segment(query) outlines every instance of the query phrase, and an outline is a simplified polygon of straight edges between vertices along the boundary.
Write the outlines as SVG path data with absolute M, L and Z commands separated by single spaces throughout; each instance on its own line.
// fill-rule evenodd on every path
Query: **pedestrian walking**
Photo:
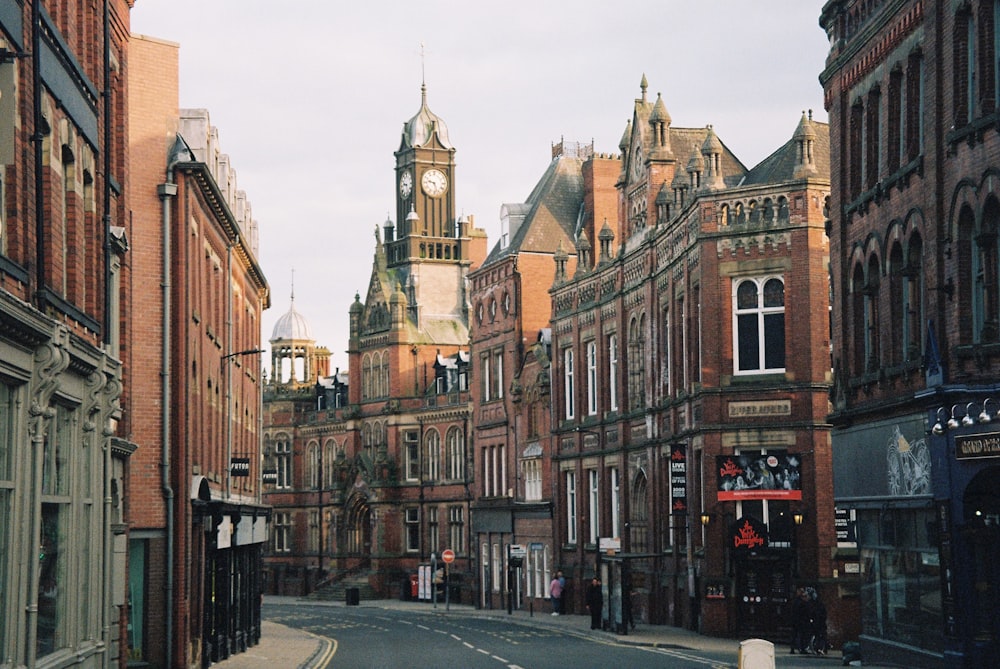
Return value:
M 591 618 L 591 630 L 602 629 L 603 594 L 600 578 L 594 577 L 586 593 L 586 604 L 590 612 Z
M 565 580 L 561 571 L 557 571 L 549 586 L 549 593 L 552 600 L 553 607 L 552 616 L 559 616 L 562 612 L 562 597 L 565 586 Z
M 805 588 L 799 587 L 790 603 L 789 611 L 792 634 L 790 645 L 790 653 L 806 654 L 811 635 L 810 622 L 807 609 L 810 600 Z
M 827 611 L 825 606 L 815 589 L 809 587 L 808 591 L 811 602 L 810 611 L 810 618 L 812 622 L 810 649 L 817 654 L 826 655 L 829 649 L 829 644 L 827 636 Z

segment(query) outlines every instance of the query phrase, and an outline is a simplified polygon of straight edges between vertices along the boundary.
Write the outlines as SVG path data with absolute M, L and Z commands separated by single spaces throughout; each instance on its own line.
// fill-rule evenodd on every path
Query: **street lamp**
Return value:
M 220 359 L 220 371 L 226 378 L 226 414 L 225 418 L 227 454 L 225 466 L 226 470 L 226 478 L 225 497 L 228 501 L 231 495 L 233 445 L 232 414 L 232 374 L 226 362 L 232 358 L 258 354 L 264 352 L 264 349 L 255 348 L 235 352 L 223 355 Z

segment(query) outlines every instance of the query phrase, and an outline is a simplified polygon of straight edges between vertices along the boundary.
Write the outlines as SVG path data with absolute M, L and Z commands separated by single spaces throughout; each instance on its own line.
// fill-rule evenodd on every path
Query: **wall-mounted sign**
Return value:
M 856 535 L 856 513 L 855 509 L 840 507 L 835 507 L 834 512 L 835 528 L 838 547 L 856 547 L 857 540 Z
M 746 516 L 739 519 L 733 524 L 729 541 L 732 548 L 738 551 L 752 551 L 764 547 L 768 544 L 768 534 L 766 525 L 761 521 L 752 517 Z
M 749 454 L 716 456 L 716 471 L 718 475 L 718 501 L 728 501 L 768 499 L 781 500 L 801 500 L 801 460 L 799 455 L 782 451 L 771 451 L 766 454 Z
M 277 469 L 265 469 L 262 473 L 262 484 L 267 485 L 276 485 L 278 481 Z
M 670 448 L 670 479 L 671 513 L 678 514 L 686 514 L 688 508 L 686 490 L 686 479 L 687 467 L 686 446 L 682 444 L 673 444 Z
M 233 457 L 231 460 L 231 464 L 230 473 L 232 477 L 249 477 L 250 473 L 250 459 L 246 457 Z
M 954 440 L 956 449 L 956 458 L 960 460 L 964 459 L 987 458 L 1000 457 L 1000 434 L 996 433 L 990 434 L 983 434 L 956 436 Z
M 750 401 L 728 402 L 728 416 L 731 418 L 745 418 L 775 416 L 787 416 L 791 415 L 791 404 L 790 400 L 776 400 L 772 401 Z

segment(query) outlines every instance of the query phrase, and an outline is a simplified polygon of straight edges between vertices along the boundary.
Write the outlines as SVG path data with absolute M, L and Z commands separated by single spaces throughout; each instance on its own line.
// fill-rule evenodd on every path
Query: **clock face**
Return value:
M 641 179 L 643 171 L 643 165 L 642 150 L 641 146 L 637 146 L 632 159 L 632 165 L 633 177 L 637 180 Z
M 445 174 L 439 170 L 435 169 L 430 169 L 423 174 L 421 181 L 422 188 L 427 195 L 434 197 L 438 196 L 444 193 L 447 188 L 447 178 Z
M 413 184 L 411 172 L 404 172 L 400 178 L 399 187 L 401 196 L 405 198 L 411 194 Z

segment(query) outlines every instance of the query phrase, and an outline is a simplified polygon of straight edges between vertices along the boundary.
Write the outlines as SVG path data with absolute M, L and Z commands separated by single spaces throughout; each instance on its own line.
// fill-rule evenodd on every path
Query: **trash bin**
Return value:
M 360 599 L 360 592 L 359 588 L 355 587 L 350 587 L 346 589 L 346 605 L 359 605 Z

